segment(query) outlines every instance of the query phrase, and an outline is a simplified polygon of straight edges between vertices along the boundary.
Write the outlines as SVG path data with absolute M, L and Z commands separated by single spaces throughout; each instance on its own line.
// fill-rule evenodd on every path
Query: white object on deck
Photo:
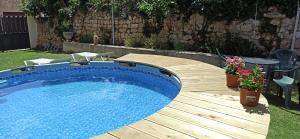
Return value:
M 29 60 L 24 61 L 24 63 L 27 67 L 29 62 L 35 64 L 36 65 L 40 65 L 49 64 L 54 61 L 54 59 L 40 58 L 39 59 Z
M 91 61 L 91 59 L 96 58 L 98 56 L 100 56 L 102 61 L 104 61 L 103 57 L 106 57 L 104 56 L 108 57 L 113 54 L 113 52 L 103 53 L 98 53 L 84 52 L 80 52 L 82 53 L 77 53 L 71 54 L 72 57 L 75 62 L 76 60 L 75 55 L 81 56 L 85 58 L 87 61 Z

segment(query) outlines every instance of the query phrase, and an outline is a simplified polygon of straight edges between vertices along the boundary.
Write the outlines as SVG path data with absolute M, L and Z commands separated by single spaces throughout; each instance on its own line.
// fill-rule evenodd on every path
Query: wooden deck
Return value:
M 185 59 L 171 57 L 140 54 L 130 54 L 118 59 L 120 60 L 124 60 L 140 62 L 151 64 L 166 68 L 178 75 L 182 82 L 182 89 L 178 96 L 167 106 L 160 111 L 142 120 L 125 127 L 110 132 L 93 138 L 97 139 L 116 139 L 120 138 L 125 139 L 141 139 L 164 138 L 180 139 L 191 138 L 232 138 L 253 139 L 266 138 L 270 121 L 270 117 L 267 100 L 261 95 L 259 107 L 253 108 L 246 108 L 239 104 L 239 92 L 235 90 L 230 89 L 225 86 L 225 77 L 223 69 L 202 62 Z

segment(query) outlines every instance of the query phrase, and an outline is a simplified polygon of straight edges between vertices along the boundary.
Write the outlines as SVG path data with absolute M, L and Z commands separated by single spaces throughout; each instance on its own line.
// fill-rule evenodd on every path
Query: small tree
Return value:
M 139 11 L 143 14 L 147 15 L 149 17 L 155 17 L 156 23 L 155 29 L 155 33 L 158 34 L 162 28 L 164 18 L 171 12 L 172 5 L 175 4 L 173 0 L 141 0 L 138 4 Z

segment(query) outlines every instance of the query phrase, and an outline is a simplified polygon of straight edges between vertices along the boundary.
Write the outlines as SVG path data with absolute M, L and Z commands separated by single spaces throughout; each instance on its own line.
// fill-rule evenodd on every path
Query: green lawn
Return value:
M 284 108 L 284 101 L 283 99 L 273 95 L 265 95 L 268 100 L 270 105 L 271 117 L 271 122 L 268 137 L 270 139 L 295 138 L 300 138 L 300 105 L 298 105 L 298 99 L 297 92 L 294 92 L 292 110 L 288 110 Z M 26 51 L 4 52 L 0 52 L 0 70 L 3 70 L 20 66 L 24 65 L 23 61 L 26 60 L 34 59 L 39 58 L 44 58 L 63 59 L 70 58 L 70 55 L 66 54 L 62 54 L 45 52 L 39 51 L 28 50 Z
M 0 71 L 3 70 L 12 68 L 20 66 L 24 66 L 24 61 L 27 60 L 35 59 L 40 58 L 60 59 L 66 59 L 70 58 L 70 55 L 68 54 L 64 54 L 54 53 L 39 51 L 30 50 L 26 50 L 24 51 L 5 52 L 0 52 Z
M 298 103 L 298 92 L 295 90 L 293 93 L 292 99 L 293 103 L 291 109 L 292 110 L 285 109 L 284 104 L 284 99 L 277 96 L 271 94 L 265 95 L 268 100 L 270 107 L 271 117 L 271 121 L 269 131 L 267 138 L 270 139 L 299 139 L 300 137 L 300 132 L 299 134 L 300 128 L 300 106 Z

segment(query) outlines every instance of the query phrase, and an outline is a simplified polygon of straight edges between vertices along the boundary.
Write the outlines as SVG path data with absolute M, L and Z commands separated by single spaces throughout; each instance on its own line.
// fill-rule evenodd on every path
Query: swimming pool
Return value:
M 62 63 L 49 65 L 21 68 L 0 72 L 0 138 L 87 138 L 105 133 L 112 130 L 125 126 L 140 120 L 156 112 L 161 109 L 169 103 L 177 96 L 181 86 L 179 79 L 169 71 L 149 65 L 139 63 L 135 63 L 115 61 L 116 62 L 94 62 L 81 64 L 73 63 Z

